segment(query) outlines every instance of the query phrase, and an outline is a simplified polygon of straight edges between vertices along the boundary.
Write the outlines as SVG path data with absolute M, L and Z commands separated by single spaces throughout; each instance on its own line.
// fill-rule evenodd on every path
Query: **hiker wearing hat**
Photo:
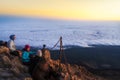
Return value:
M 24 50 L 22 54 L 22 60 L 23 64 L 28 65 L 30 64 L 30 55 L 34 55 L 34 52 L 31 52 L 30 49 L 30 45 L 26 44 L 28 45 L 25 45 Z
M 9 37 L 10 39 L 7 44 L 7 45 L 9 49 L 11 54 L 15 56 L 20 56 L 21 55 L 21 51 L 17 50 L 16 51 L 16 46 L 14 41 L 16 38 L 16 36 L 14 35 L 10 35 Z

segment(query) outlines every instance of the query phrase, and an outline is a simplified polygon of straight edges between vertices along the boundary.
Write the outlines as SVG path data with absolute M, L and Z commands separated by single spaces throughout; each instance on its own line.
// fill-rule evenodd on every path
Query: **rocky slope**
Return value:
M 0 75 L 1 73 L 0 78 L 0 80 L 106 80 L 102 78 L 92 74 L 93 73 L 88 72 L 84 67 L 75 65 L 71 65 L 67 63 L 67 64 L 60 63 L 60 60 L 53 60 L 51 59 L 49 54 L 51 53 L 48 50 L 46 53 L 44 57 L 46 59 L 42 59 L 41 62 L 40 60 L 34 69 L 32 74 L 32 78 L 31 76 L 28 72 L 28 68 L 22 64 L 20 58 L 15 56 L 13 56 L 9 54 L 9 50 L 8 49 L 4 47 L 0 47 Z
M 32 78 L 31 78 L 29 73 L 28 72 L 28 68 L 26 66 L 22 65 L 22 64 L 19 58 L 11 55 L 8 53 L 8 49 L 5 47 L 0 47 L 0 80 L 32 80 Z

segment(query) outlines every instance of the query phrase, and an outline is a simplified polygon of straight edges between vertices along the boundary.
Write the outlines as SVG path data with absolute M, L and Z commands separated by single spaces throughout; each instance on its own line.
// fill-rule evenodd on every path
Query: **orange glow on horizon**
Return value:
M 120 1 L 118 0 L 111 1 L 105 0 L 104 1 L 102 0 L 101 1 L 97 0 L 90 0 L 92 1 L 86 0 L 87 1 L 81 0 L 71 0 L 63 1 L 65 0 L 58 1 L 52 0 L 47 2 L 38 0 L 34 1 L 30 0 L 20 0 L 22 1 L 14 0 L 11 1 L 7 0 L 3 0 L 5 1 L 1 1 L 0 6 L 0 14 L 4 14 L 19 15 L 42 17 L 49 18 L 61 19 L 74 20 L 120 20 Z

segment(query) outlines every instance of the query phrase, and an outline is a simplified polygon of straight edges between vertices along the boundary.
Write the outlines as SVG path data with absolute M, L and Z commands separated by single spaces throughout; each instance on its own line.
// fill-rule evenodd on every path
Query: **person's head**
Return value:
M 47 45 L 43 44 L 43 48 L 47 47 L 45 46 Z
M 40 50 L 38 50 L 36 55 L 40 57 L 42 57 L 42 51 Z
M 30 51 L 30 45 L 26 44 L 24 48 L 26 51 Z
M 15 40 L 16 38 L 16 36 L 14 35 L 10 35 L 10 39 L 12 40 Z

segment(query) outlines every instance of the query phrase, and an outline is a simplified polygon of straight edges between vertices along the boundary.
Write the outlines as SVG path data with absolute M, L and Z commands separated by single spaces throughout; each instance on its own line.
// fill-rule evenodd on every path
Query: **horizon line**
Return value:
M 77 19 L 73 18 L 75 19 L 71 18 L 70 19 L 64 18 L 60 18 L 50 17 L 40 16 L 26 15 L 22 15 L 8 14 L 0 14 L 0 16 L 4 16 L 8 17 L 6 16 L 13 17 L 17 17 L 30 18 L 37 19 L 41 19 L 54 20 L 67 21 L 102 21 L 100 22 L 109 21 L 120 21 L 120 20 L 115 20 L 105 19 L 103 20 L 99 19 L 101 20 L 97 19 L 98 20 L 94 19 Z

